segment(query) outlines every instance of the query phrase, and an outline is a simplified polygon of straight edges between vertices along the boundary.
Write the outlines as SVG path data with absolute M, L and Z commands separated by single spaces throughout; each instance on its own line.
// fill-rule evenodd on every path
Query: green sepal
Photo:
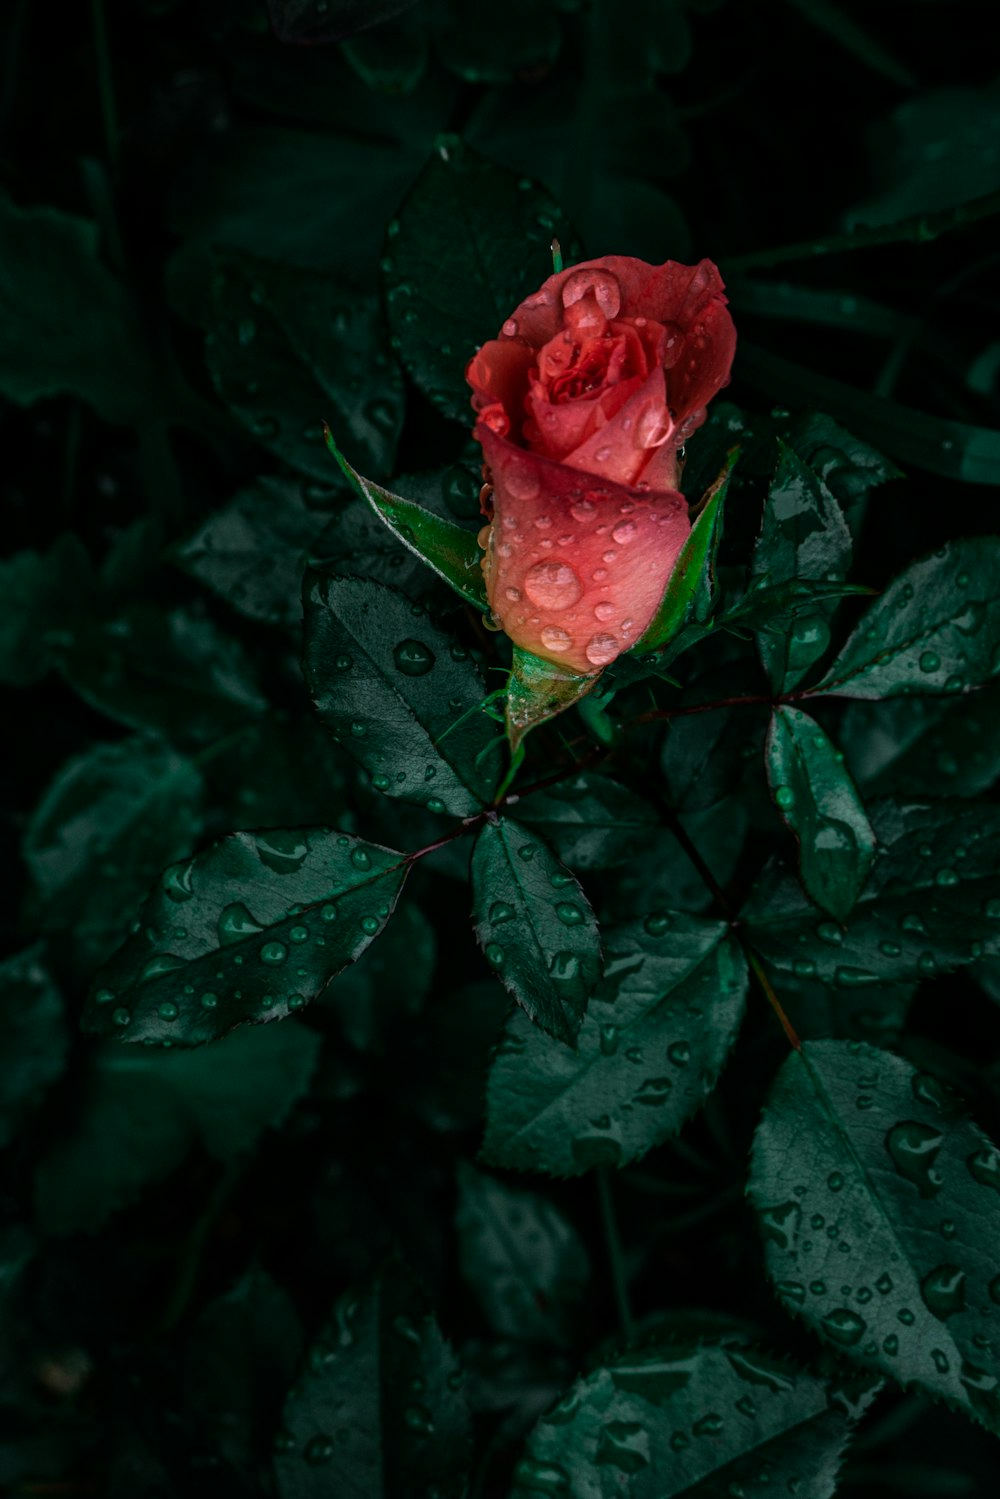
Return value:
M 701 623 L 707 618 L 712 602 L 711 574 L 722 530 L 722 512 L 730 478 L 739 454 L 739 447 L 734 447 L 729 452 L 722 470 L 703 498 L 698 515 L 685 542 L 669 580 L 662 600 L 652 621 L 633 648 L 638 653 L 662 648 L 688 623 Z
M 414 502 L 396 495 L 356 472 L 342 455 L 328 427 L 324 425 L 324 438 L 328 449 L 352 486 L 400 541 L 439 575 L 467 603 L 487 614 L 489 606 L 481 564 L 483 554 L 473 534 L 462 526 L 437 515 Z
M 526 735 L 529 731 L 576 704 L 591 691 L 598 679 L 600 673 L 578 674 L 547 660 L 539 658 L 515 645 L 506 690 L 506 730 L 512 753 L 516 756 Z

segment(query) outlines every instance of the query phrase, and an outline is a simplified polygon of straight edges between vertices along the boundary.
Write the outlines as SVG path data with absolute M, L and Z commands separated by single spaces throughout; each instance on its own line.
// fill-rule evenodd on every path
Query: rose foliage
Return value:
M 5 905 L 0 978 L 0 1490 L 130 1499 L 537 1499 L 992 1494 L 1000 1433 L 1000 622 L 998 355 L 990 317 L 997 91 L 975 27 L 941 28 L 942 7 L 814 6 L 752 8 L 708 0 L 405 5 L 404 0 L 268 0 L 267 5 L 108 2 L 45 21 L 38 7 L 12 6 L 0 100 L 0 404 L 6 497 L 0 595 L 6 860 L 21 888 Z M 836 153 L 806 122 L 837 119 Z

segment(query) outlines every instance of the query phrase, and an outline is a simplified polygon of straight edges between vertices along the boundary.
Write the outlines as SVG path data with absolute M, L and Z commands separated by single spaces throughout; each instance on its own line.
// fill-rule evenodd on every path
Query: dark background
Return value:
M 343 499 L 304 413 L 302 442 L 282 445 L 236 391 L 218 345 L 237 329 L 218 279 L 243 256 L 268 261 L 295 301 L 297 278 L 342 287 L 364 379 L 391 389 L 393 440 L 370 439 L 382 475 L 441 471 L 444 505 L 471 522 L 477 482 L 467 432 L 399 376 L 377 305 L 388 222 L 444 133 L 550 192 L 578 234 L 581 253 L 718 261 L 741 338 L 727 399 L 753 414 L 806 406 L 831 412 L 905 473 L 871 498 L 856 574 L 873 587 L 945 539 L 995 530 L 1000 431 L 997 211 L 1000 205 L 1000 89 L 986 3 L 885 0 L 868 4 L 525 0 L 390 4 L 135 0 L 55 5 L 9 0 L 2 21 L 0 188 L 19 209 L 51 208 L 91 223 L 27 252 L 8 225 L 0 239 L 0 445 L 4 501 L 0 601 L 5 727 L 0 860 L 11 876 L 1 915 L 6 974 L 0 998 L 0 1482 L 16 1493 L 272 1493 L 268 1451 L 300 1352 L 342 1290 L 395 1244 L 429 1288 L 445 1333 L 461 1352 L 475 1388 L 475 1494 L 504 1493 L 522 1434 L 616 1325 L 593 1180 L 540 1185 L 588 1245 L 594 1274 L 566 1347 L 498 1338 L 457 1268 L 454 1168 L 478 1149 L 483 1070 L 506 1003 L 467 935 L 467 894 L 447 870 L 414 875 L 415 915 L 296 1025 L 308 1039 L 277 1063 L 237 1052 L 228 1069 L 231 1114 L 222 1144 L 191 1105 L 154 1079 L 108 1083 L 78 1025 L 85 990 L 162 865 L 230 828 L 327 822 L 390 841 L 392 818 L 316 726 L 297 668 L 302 557 Z M 637 1314 L 697 1308 L 736 1316 L 804 1360 L 816 1347 L 776 1312 L 741 1192 L 749 1135 L 782 1046 L 769 1015 L 754 1014 L 710 1108 L 623 1178 L 617 1195 Z M 887 1395 L 864 1427 L 842 1479 L 845 1492 L 986 1496 L 998 1471 L 994 1438 L 918 1396 Z M 997 1132 L 995 1004 L 967 978 L 949 978 L 916 995 L 909 1055 L 928 1051 Z M 249 527 L 255 562 L 238 586 L 205 563 L 200 528 L 263 475 L 265 503 L 291 516 Z M 744 561 L 757 521 L 735 515 L 722 560 Z M 525 248 L 525 291 L 547 275 L 547 256 Z M 733 876 L 744 888 L 759 862 L 747 856 Z

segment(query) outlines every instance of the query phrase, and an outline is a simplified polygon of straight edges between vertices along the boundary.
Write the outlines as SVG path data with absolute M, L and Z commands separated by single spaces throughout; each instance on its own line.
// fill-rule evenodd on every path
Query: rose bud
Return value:
M 687 503 L 680 492 L 678 451 L 706 416 L 706 403 L 728 381 L 736 336 L 717 269 L 709 260 L 692 267 L 668 261 L 659 268 L 630 257 L 608 256 L 555 273 L 514 311 L 495 340 L 485 343 L 466 368 L 477 416 L 475 435 L 482 445 L 493 493 L 492 519 L 481 535 L 487 593 L 495 619 L 519 647 L 576 673 L 596 673 L 639 640 L 655 614 L 690 527 Z

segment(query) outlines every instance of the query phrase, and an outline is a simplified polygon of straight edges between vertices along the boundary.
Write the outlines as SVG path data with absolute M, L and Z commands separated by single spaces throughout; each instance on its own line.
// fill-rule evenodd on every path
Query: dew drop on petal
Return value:
M 619 544 L 625 544 L 634 539 L 637 533 L 637 528 L 634 522 L 630 521 L 624 521 L 615 527 L 612 532 L 612 539 Z
M 528 572 L 524 581 L 524 590 L 530 602 L 540 608 L 557 611 L 571 607 L 581 597 L 582 589 L 578 575 L 566 563 L 556 560 L 546 560 L 535 564 Z
M 504 323 L 502 327 L 503 334 L 508 337 L 514 337 L 517 333 L 517 323 L 515 319 L 509 318 Z
M 520 591 L 515 587 L 508 587 L 505 592 L 506 594 L 506 598 L 512 602 L 519 602 L 522 596 Z
M 585 648 L 585 654 L 588 661 L 594 666 L 605 666 L 619 654 L 619 644 L 616 638 L 610 634 L 600 633 L 592 637 Z
M 605 600 L 598 603 L 594 609 L 594 617 L 604 624 L 613 617 L 616 611 L 615 605 L 610 601 Z
M 527 501 L 537 496 L 541 486 L 540 476 L 534 467 L 522 462 L 511 465 L 504 477 L 504 487 L 513 498 Z
M 613 319 L 618 315 L 621 305 L 621 290 L 617 279 L 609 270 L 579 270 L 565 280 L 560 291 L 564 307 L 569 308 L 592 292 L 604 318 Z
M 547 626 L 542 630 L 540 638 L 542 643 L 548 650 L 559 653 L 569 650 L 573 643 L 572 637 L 566 631 L 554 626 Z

